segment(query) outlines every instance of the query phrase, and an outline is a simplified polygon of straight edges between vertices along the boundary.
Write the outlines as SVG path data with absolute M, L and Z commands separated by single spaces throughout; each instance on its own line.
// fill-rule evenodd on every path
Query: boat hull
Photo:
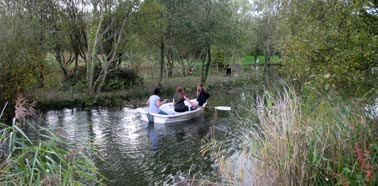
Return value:
M 139 108 L 137 109 L 140 116 L 141 120 L 146 121 L 152 123 L 156 123 L 165 124 L 186 121 L 199 117 L 204 112 L 204 108 L 202 107 L 198 107 L 197 109 L 184 112 L 175 112 L 174 110 L 173 103 L 166 103 L 161 106 L 160 109 L 165 112 L 169 114 L 167 115 L 163 115 L 155 113 L 149 113 L 148 111 L 148 107 Z

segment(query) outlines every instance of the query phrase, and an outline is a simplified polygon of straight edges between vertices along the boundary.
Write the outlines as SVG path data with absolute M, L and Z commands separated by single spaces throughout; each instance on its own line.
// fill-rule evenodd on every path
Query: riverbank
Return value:
M 135 108 L 142 106 L 151 94 L 153 90 L 158 84 L 159 79 L 149 79 L 144 81 L 143 85 L 133 86 L 123 90 L 108 92 L 101 92 L 95 102 L 87 96 L 85 92 L 79 92 L 55 90 L 39 89 L 28 93 L 27 95 L 30 100 L 36 101 L 36 108 L 39 110 L 47 110 L 67 108 L 93 108 L 97 107 L 120 108 L 124 107 Z M 259 82 L 258 81 L 258 76 L 246 73 L 236 76 L 230 77 L 222 75 L 214 75 L 209 77 L 206 86 L 211 95 L 218 91 L 222 91 L 226 90 L 231 91 L 235 87 L 239 87 Z M 184 77 L 180 77 L 163 79 L 162 95 L 160 96 L 171 100 L 177 86 L 181 86 L 185 88 L 186 93 L 191 97 L 195 97 L 196 84 L 200 81 L 201 77 L 199 76 L 188 76 Z
M 299 95 L 289 86 L 278 93 L 266 92 L 257 96 L 257 100 L 246 100 L 233 110 L 238 110 L 235 120 L 241 131 L 242 135 L 238 134 L 235 138 L 242 138 L 242 151 L 229 158 L 221 159 L 217 162 L 224 162 L 221 171 L 223 175 L 233 183 L 235 182 L 241 185 L 248 183 L 252 185 L 369 185 L 376 185 L 378 176 L 377 171 L 378 163 L 377 159 L 378 149 L 377 141 L 378 137 L 376 102 L 374 96 L 371 105 L 362 105 L 353 98 L 345 98 L 331 94 L 321 97 L 303 97 L 306 95 Z M 223 158 L 227 156 L 217 155 Z

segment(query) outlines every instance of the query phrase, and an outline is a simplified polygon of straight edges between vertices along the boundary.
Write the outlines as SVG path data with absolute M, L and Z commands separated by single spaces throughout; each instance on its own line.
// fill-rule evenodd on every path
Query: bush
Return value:
M 110 74 L 109 75 L 106 80 L 103 87 L 102 86 L 102 91 L 106 91 L 123 90 L 127 89 L 129 87 L 137 85 L 143 84 L 143 78 L 139 77 L 137 72 L 135 70 L 123 68 L 119 68 L 119 69 L 115 71 Z
M 86 68 L 84 67 L 78 67 L 76 74 L 75 75 L 72 71 L 68 76 L 67 79 L 64 80 L 63 85 L 60 90 L 67 91 L 79 92 L 83 92 L 87 91 L 86 74 Z

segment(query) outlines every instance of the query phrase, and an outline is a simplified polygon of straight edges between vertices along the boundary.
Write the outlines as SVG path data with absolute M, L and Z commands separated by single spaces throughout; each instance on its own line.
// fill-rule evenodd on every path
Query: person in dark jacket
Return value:
M 177 87 L 175 95 L 174 94 L 173 100 L 174 110 L 177 112 L 182 112 L 189 111 L 189 107 L 186 105 L 185 104 L 185 99 L 188 103 L 189 102 L 191 108 L 192 104 L 191 101 L 189 99 L 185 94 L 183 89 L 180 85 L 179 87 Z
M 198 106 L 203 106 L 204 103 L 206 103 L 209 96 L 208 95 L 210 94 L 208 94 L 203 86 L 203 83 L 201 82 L 199 82 L 197 86 L 197 93 L 196 91 Z

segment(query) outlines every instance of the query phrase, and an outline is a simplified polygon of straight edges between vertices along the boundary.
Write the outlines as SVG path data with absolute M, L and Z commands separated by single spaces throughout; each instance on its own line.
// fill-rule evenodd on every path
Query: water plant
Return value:
M 71 146 L 60 136 L 43 127 L 24 116 L 31 115 L 28 103 L 25 99 L 19 99 L 16 110 L 16 115 L 18 118 L 13 119 L 11 125 L 0 123 L 0 174 L 0 181 L 1 185 L 81 185 L 96 184 L 101 185 L 100 179 L 102 179 L 93 162 L 89 156 L 91 153 L 92 148 L 76 147 Z M 25 128 L 34 129 L 32 132 L 25 133 Z M 33 132 L 38 135 L 28 135 Z
M 278 93 L 266 92 L 253 101 L 241 104 L 235 116 L 235 120 L 242 128 L 241 132 L 249 154 L 248 159 L 253 161 L 253 163 L 239 165 L 239 169 L 251 171 L 243 173 L 243 177 L 251 177 L 255 185 L 374 185 L 378 180 L 378 141 L 376 120 L 366 117 L 364 110 L 348 101 L 339 97 L 330 95 L 311 100 L 311 105 L 299 96 L 290 88 L 285 88 Z M 239 180 L 246 179 L 239 176 Z

